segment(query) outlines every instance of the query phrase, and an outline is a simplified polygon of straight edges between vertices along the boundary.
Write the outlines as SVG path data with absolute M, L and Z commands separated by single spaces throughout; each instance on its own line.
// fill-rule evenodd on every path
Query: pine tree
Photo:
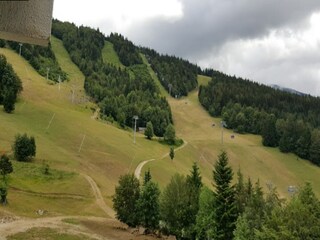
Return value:
M 240 214 L 244 212 L 246 204 L 247 204 L 247 193 L 245 184 L 243 179 L 243 175 L 239 169 L 237 173 L 238 177 L 238 181 L 235 187 L 236 193 L 235 197 L 237 209 L 238 213 Z
M 175 155 L 174 148 L 175 147 L 170 147 L 170 151 L 169 155 L 171 159 L 172 160 L 173 160 Z
M 215 197 L 215 224 L 217 232 L 215 239 L 222 240 L 228 240 L 232 239 L 233 235 L 233 231 L 235 228 L 235 224 L 237 217 L 237 212 L 235 200 L 235 193 L 234 186 L 230 185 L 233 177 L 233 173 L 232 169 L 228 165 L 228 158 L 225 150 L 218 156 L 218 160 L 215 164 L 213 172 L 213 178 L 216 188 L 214 193 Z
M 151 140 L 154 135 L 154 132 L 152 122 L 147 122 L 146 128 L 144 134 L 147 138 L 147 139 Z
M 143 185 L 146 185 L 150 180 L 151 182 L 152 176 L 151 175 L 150 168 L 145 172 Z
M 188 222 L 189 220 L 189 225 L 186 230 L 186 235 L 191 239 L 195 239 L 196 233 L 196 218 L 199 208 L 199 198 L 202 185 L 202 177 L 201 177 L 198 165 L 194 162 L 191 170 L 190 175 L 188 175 L 186 180 L 187 184 L 189 199 L 188 209 L 189 215 Z

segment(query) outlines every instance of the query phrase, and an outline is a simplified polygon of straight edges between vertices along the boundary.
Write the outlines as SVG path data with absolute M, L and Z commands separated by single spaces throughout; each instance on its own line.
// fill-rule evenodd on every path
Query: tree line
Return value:
M 286 200 L 280 198 L 275 188 L 270 183 L 265 194 L 258 179 L 254 184 L 249 177 L 246 181 L 239 169 L 237 176 L 237 182 L 233 184 L 234 172 L 228 164 L 228 157 L 225 151 L 220 153 L 214 167 L 212 176 L 214 191 L 203 185 L 200 171 L 196 163 L 193 164 L 190 174 L 186 176 L 178 174 L 174 175 L 167 186 L 161 192 L 158 184 L 153 181 L 150 170 L 146 170 L 142 186 L 133 174 L 127 174 L 120 177 L 119 182 L 115 189 L 115 194 L 113 198 L 114 208 L 118 219 L 132 227 L 141 226 L 145 227 L 147 232 L 160 232 L 164 234 L 173 234 L 179 239 L 195 239 L 242 240 L 297 239 L 318 239 L 320 235 L 320 203 L 313 191 L 311 185 L 307 183 L 299 189 L 292 193 L 291 199 Z
M 8 63 L 5 56 L 0 54 L 0 105 L 3 105 L 5 112 L 10 113 L 15 110 L 15 102 L 16 104 L 18 94 L 22 91 L 22 83 L 20 79 L 16 74 L 13 69 L 11 64 Z
M 221 116 L 226 123 L 226 127 L 234 130 L 239 133 L 246 133 L 261 134 L 263 146 L 278 147 L 283 152 L 291 152 L 297 154 L 299 157 L 310 160 L 314 163 L 320 165 L 320 133 L 319 129 L 320 125 L 320 98 L 307 95 L 301 95 L 290 93 L 272 88 L 265 85 L 234 77 L 215 71 L 206 70 L 206 73 L 212 73 L 212 79 L 207 86 L 201 86 L 199 90 L 199 100 L 212 116 Z
M 162 55 L 158 53 L 154 50 L 147 48 L 140 48 L 145 55 L 152 68 L 163 86 L 169 93 L 173 97 L 187 96 L 189 92 L 193 90 L 198 86 L 197 75 L 198 67 L 186 60 L 173 56 L 166 55 Z
M 147 122 L 152 122 L 154 130 L 154 134 L 162 137 L 168 125 L 172 123 L 172 116 L 170 107 L 165 98 L 160 95 L 160 91 L 151 77 L 146 66 L 135 61 L 136 60 L 129 60 L 123 64 L 128 66 L 124 69 L 118 68 L 110 64 L 103 62 L 102 52 L 106 39 L 104 35 L 97 28 L 97 30 L 82 26 L 78 27 L 73 24 L 54 20 L 52 28 L 53 35 L 62 40 L 65 47 L 69 53 L 73 62 L 78 66 L 85 76 L 85 82 L 84 86 L 86 93 L 95 100 L 99 104 L 103 118 L 112 121 L 117 121 L 121 127 L 133 127 L 133 116 L 137 115 L 139 119 L 137 123 L 138 127 L 145 127 Z M 132 56 L 136 56 L 136 53 L 130 52 L 131 46 L 130 42 L 121 36 L 113 33 L 108 39 L 112 41 L 116 49 L 128 49 L 122 45 L 129 46 L 128 56 L 122 56 L 120 60 L 126 58 L 131 59 Z
M 57 82 L 59 81 L 59 75 L 60 77 L 60 81 L 65 81 L 67 78 L 67 74 L 62 70 L 57 61 L 55 55 L 53 51 L 50 42 L 48 47 L 33 45 L 24 43 L 20 48 L 19 42 L 7 41 L 8 46 L 19 54 L 21 49 L 21 56 L 25 58 L 30 64 L 41 76 L 46 77 L 48 73 L 48 79 Z

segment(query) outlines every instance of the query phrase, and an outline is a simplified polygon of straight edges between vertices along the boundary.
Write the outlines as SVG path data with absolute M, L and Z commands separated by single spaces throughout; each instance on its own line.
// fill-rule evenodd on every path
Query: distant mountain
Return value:
M 300 92 L 296 90 L 289 88 L 284 87 L 274 84 L 273 84 L 269 86 L 273 87 L 272 88 L 287 92 L 295 94 L 302 96 L 308 95 L 308 94 Z

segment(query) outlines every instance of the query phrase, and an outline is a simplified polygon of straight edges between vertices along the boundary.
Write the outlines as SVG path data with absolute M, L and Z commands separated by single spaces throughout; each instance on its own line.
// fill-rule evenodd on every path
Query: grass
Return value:
M 66 219 L 62 219 L 62 223 L 63 222 L 74 225 L 80 225 L 80 221 L 81 220 L 72 218 L 68 218 Z
M 96 106 L 92 103 L 87 101 L 83 90 L 84 77 L 79 70 L 72 62 L 60 40 L 52 38 L 52 46 L 58 61 L 63 70 L 67 72 L 70 80 L 61 84 L 60 89 L 58 84 L 49 85 L 45 79 L 37 74 L 25 60 L 9 49 L 0 49 L 0 53 L 5 55 L 22 81 L 24 89 L 13 114 L 7 114 L 0 110 L 0 152 L 10 152 L 14 136 L 18 133 L 26 133 L 35 137 L 37 148 L 36 160 L 26 165 L 16 163 L 15 172 L 12 176 L 11 186 L 18 188 L 24 191 L 31 191 L 43 193 L 68 193 L 91 197 L 87 199 L 77 199 L 72 202 L 70 198 L 63 202 L 63 198 L 58 200 L 49 196 L 41 196 L 13 190 L 9 192 L 9 199 L 10 205 L 8 209 L 18 215 L 34 216 L 34 210 L 42 208 L 52 212 L 66 215 L 75 214 L 78 209 L 78 214 L 104 216 L 100 209 L 94 206 L 95 202 L 89 185 L 81 174 L 90 175 L 98 184 L 107 203 L 111 205 L 111 197 L 114 192 L 114 187 L 117 183 L 119 176 L 129 172 L 134 172 L 135 167 L 142 161 L 155 157 L 159 157 L 167 152 L 167 147 L 160 144 L 156 141 L 147 141 L 142 134 L 137 134 L 136 139 L 137 144 L 133 144 L 133 135 L 131 131 L 124 131 L 104 122 L 91 119 L 93 114 L 91 109 Z M 53 178 L 41 176 L 40 172 L 43 161 L 47 162 L 52 170 L 57 169 Z M 85 139 L 81 151 L 78 151 L 84 135 Z M 72 104 L 72 90 L 75 90 L 75 99 Z M 54 118 L 49 128 L 49 121 Z M 58 178 L 62 172 L 63 178 Z M 25 203 L 29 207 L 22 207 Z M 72 172 L 77 174 L 67 175 Z M 81 208 L 86 210 L 81 212 Z
M 35 239 L 50 240 L 88 240 L 93 239 L 81 234 L 77 235 L 73 234 L 63 233 L 57 230 L 49 228 L 32 228 L 26 232 L 14 234 L 6 238 L 9 240 L 31 240 Z
M 206 86 L 209 82 L 211 79 L 210 77 L 202 75 L 198 75 L 198 83 L 199 87 L 201 85 Z
M 120 62 L 120 61 L 118 56 L 113 47 L 113 44 L 110 42 L 109 41 L 105 41 L 105 43 L 104 47 L 102 51 L 102 55 L 104 63 L 109 63 L 114 65 L 114 66 L 122 68 L 122 69 L 126 67 Z
M 318 180 L 320 173 L 320 168 L 305 160 L 300 159 L 293 154 L 286 154 L 282 153 L 276 148 L 269 148 L 262 146 L 261 140 L 260 136 L 248 134 L 242 135 L 237 134 L 224 128 L 224 144 L 221 143 L 221 129 L 219 126 L 220 118 L 213 118 L 206 112 L 198 101 L 197 90 L 195 90 L 188 95 L 190 96 L 179 99 L 167 97 L 172 110 L 177 136 L 188 142 L 187 146 L 182 150 L 176 153 L 173 162 L 167 157 L 161 160 L 150 162 L 143 168 L 142 172 L 150 168 L 155 179 L 160 182 L 160 186 L 165 186 L 169 181 L 171 176 L 178 171 L 185 174 L 189 173 L 193 162 L 197 162 L 200 167 L 204 183 L 212 188 L 212 174 L 213 166 L 221 150 L 226 150 L 229 157 L 230 163 L 235 173 L 239 168 L 246 177 L 250 177 L 254 181 L 259 180 L 262 186 L 265 188 L 267 183 L 272 183 L 283 197 L 288 197 L 288 186 L 293 185 L 298 187 L 303 185 L 307 181 L 311 183 L 317 195 L 320 196 L 320 184 Z M 210 78 L 205 76 L 198 76 L 199 85 L 207 85 Z M 236 135 L 233 140 L 230 135 Z M 214 127 L 211 126 L 215 123 Z

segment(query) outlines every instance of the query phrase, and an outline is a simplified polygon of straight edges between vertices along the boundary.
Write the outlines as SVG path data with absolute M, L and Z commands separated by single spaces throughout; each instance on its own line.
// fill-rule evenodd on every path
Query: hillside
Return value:
M 206 110 L 213 116 L 221 116 L 225 122 L 226 127 L 232 129 L 236 132 L 241 133 L 250 133 L 262 135 L 262 142 L 264 146 L 273 147 L 278 147 L 284 153 L 295 153 L 298 157 L 309 160 L 315 164 L 320 165 L 320 133 L 319 129 L 320 125 L 320 113 L 319 108 L 320 102 L 320 98 L 309 95 L 299 95 L 280 90 L 261 84 L 233 76 L 229 76 L 217 71 L 213 71 L 212 80 L 208 85 L 199 89 L 199 100 Z
M 155 177 L 162 183 L 166 183 L 170 180 L 168 176 L 163 175 L 163 172 L 169 172 L 172 168 L 188 174 L 192 161 L 198 161 L 202 173 L 205 177 L 204 181 L 208 186 L 212 186 L 212 181 L 211 177 L 213 165 L 219 152 L 223 149 L 227 151 L 229 155 L 231 164 L 235 172 L 240 168 L 243 173 L 254 180 L 260 179 L 261 184 L 266 188 L 266 184 L 272 183 L 283 197 L 288 197 L 288 186 L 299 186 L 307 181 L 311 182 L 316 193 L 320 195 L 320 186 L 317 179 L 320 172 L 320 168 L 308 162 L 297 157 L 293 154 L 283 154 L 277 149 L 262 146 L 261 137 L 250 134 L 237 134 L 230 130 L 226 129 L 223 130 L 223 144 L 221 144 L 221 137 L 220 118 L 214 118 L 209 115 L 201 105 L 198 100 L 197 91 L 193 91 L 189 96 L 178 100 L 173 98 L 168 98 L 173 114 L 174 122 L 177 130 L 177 134 L 183 138 L 188 143 L 184 150 L 178 152 L 173 162 L 167 161 L 156 161 L 150 162 L 147 166 L 158 170 Z M 198 80 L 200 84 L 206 85 L 211 78 L 199 76 Z M 230 136 L 235 135 L 233 140 Z M 211 126 L 214 122 L 215 126 Z
M 145 139 L 143 135 L 137 133 L 137 144 L 133 144 L 133 131 L 121 129 L 116 126 L 96 118 L 97 105 L 93 104 L 85 94 L 83 86 L 85 77 L 71 59 L 60 39 L 52 37 L 52 48 L 62 70 L 68 74 L 69 81 L 59 84 L 51 85 L 42 77 L 22 58 L 12 50 L 0 48 L 0 53 L 5 55 L 22 81 L 24 90 L 21 95 L 14 114 L 7 114 L 0 110 L 0 151 L 10 152 L 15 134 L 25 132 L 36 137 L 37 149 L 36 159 L 31 163 L 14 163 L 15 172 L 11 177 L 8 207 L 0 207 L 0 217 L 10 215 L 35 218 L 42 217 L 35 213 L 38 209 L 47 211 L 40 225 L 37 220 L 21 219 L 16 224 L 38 224 L 42 227 L 52 227 L 74 229 L 79 225 L 78 233 L 86 233 L 93 237 L 95 233 L 113 239 L 121 238 L 120 233 L 126 234 L 126 231 L 114 230 L 124 227 L 110 219 L 111 198 L 120 175 L 130 172 L 134 173 L 139 164 L 147 160 L 155 159 L 140 166 L 142 174 L 149 167 L 154 178 L 163 188 L 169 181 L 171 176 L 176 172 L 188 174 L 194 161 L 198 162 L 205 184 L 212 188 L 212 170 L 218 154 L 224 148 L 230 157 L 230 162 L 235 172 L 239 167 L 245 176 L 250 176 L 254 181 L 259 179 L 263 187 L 272 183 L 283 197 L 288 197 L 288 186 L 300 186 L 306 181 L 310 181 L 316 193 L 320 196 L 320 186 L 318 182 L 319 168 L 291 154 L 283 154 L 277 149 L 263 147 L 259 136 L 249 134 L 241 135 L 226 129 L 223 130 L 223 145 L 221 140 L 220 118 L 213 118 L 203 109 L 198 99 L 198 89 L 179 99 L 171 98 L 163 88 L 144 55 L 140 55 L 153 80 L 170 104 L 177 135 L 184 140 L 184 145 L 177 151 L 174 160 L 168 159 L 169 147 L 161 144 L 156 140 L 150 141 Z M 105 42 L 103 49 L 103 61 L 112 63 L 122 67 L 110 42 Z M 43 176 L 42 171 L 43 162 L 49 163 L 52 174 L 48 177 Z M 210 78 L 199 75 L 198 80 L 199 85 L 207 85 Z M 127 235 L 121 239 L 131 239 L 133 235 Z M 32 231 L 24 236 L 32 236 Z M 39 230 L 34 231 L 40 236 Z M 73 223 L 68 225 L 65 221 Z M 102 229 L 107 226 L 107 231 Z M 106 235 L 111 233 L 116 235 Z
M 10 204 L 8 210 L 20 215 L 33 216 L 36 209 L 45 209 L 52 215 L 63 214 L 104 215 L 95 205 L 94 198 L 89 184 L 84 177 L 79 174 L 83 173 L 90 175 L 96 181 L 106 201 L 110 204 L 115 185 L 119 176 L 129 171 L 134 171 L 134 167 L 141 161 L 152 157 L 161 156 L 167 152 L 167 148 L 157 143 L 145 140 L 143 136 L 138 134 L 137 144 L 133 145 L 133 136 L 131 131 L 124 131 L 104 122 L 96 121 L 92 118 L 94 114 L 93 110 L 96 106 L 89 102 L 83 91 L 83 85 L 84 77 L 71 61 L 60 41 L 53 38 L 52 44 L 58 60 L 64 71 L 68 73 L 70 81 L 62 83 L 59 92 L 59 85 L 50 85 L 32 69 L 28 63 L 11 50 L 5 49 L 0 49 L 1 53 L 5 55 L 23 82 L 24 90 L 21 95 L 14 114 L 7 114 L 1 111 L 0 141 L 1 151 L 10 152 L 14 136 L 18 133 L 26 133 L 35 136 L 37 144 L 37 155 L 34 163 L 26 164 L 15 163 L 15 172 L 12 176 L 12 187 L 20 189 L 24 191 L 11 190 L 9 194 Z M 67 175 L 61 181 L 52 176 L 53 179 L 44 181 L 32 177 L 28 178 L 32 168 L 40 169 L 43 161 L 47 162 L 51 169 L 60 169 L 57 174 Z M 72 199 L 44 197 L 50 193 L 65 193 L 83 196 L 83 200 Z M 23 193 L 28 190 L 36 194 Z M 83 140 L 83 144 L 80 152 L 80 145 Z M 65 208 L 61 208 L 62 202 Z

